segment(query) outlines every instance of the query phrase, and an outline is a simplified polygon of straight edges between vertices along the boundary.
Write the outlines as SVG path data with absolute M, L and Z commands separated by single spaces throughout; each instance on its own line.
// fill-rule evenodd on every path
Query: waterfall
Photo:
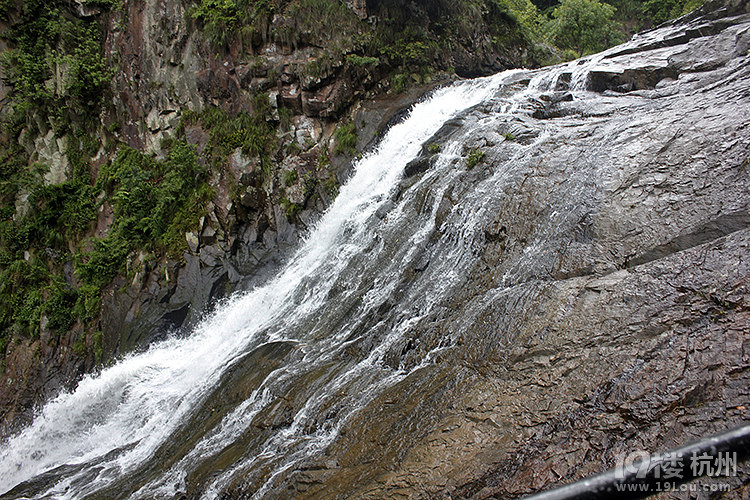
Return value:
M 490 430 L 480 436 L 471 425 L 458 441 L 449 436 L 453 416 L 472 413 L 499 393 L 513 402 L 546 396 L 548 410 L 529 408 L 523 413 L 570 416 L 548 408 L 568 403 L 578 415 L 580 388 L 543 381 L 533 391 L 523 392 L 530 373 L 588 376 L 589 363 L 598 369 L 600 387 L 610 387 L 609 374 L 637 382 L 648 370 L 608 355 L 623 344 L 641 342 L 629 352 L 655 352 L 652 342 L 668 342 L 650 309 L 664 288 L 686 289 L 664 306 L 669 323 L 691 304 L 711 311 L 693 287 L 705 275 L 739 292 L 745 270 L 727 257 L 702 257 L 696 273 L 680 271 L 694 265 L 689 252 L 703 241 L 698 232 L 736 234 L 747 213 L 746 154 L 747 16 L 738 16 L 714 42 L 698 39 L 702 24 L 659 27 L 598 55 L 535 71 L 511 71 L 442 88 L 413 107 L 404 120 L 390 129 L 376 149 L 356 162 L 352 176 L 286 265 L 265 285 L 233 295 L 217 307 L 188 335 L 171 337 L 82 379 L 74 391 L 64 392 L 41 407 L 31 424 L 0 444 L 0 494 L 5 498 L 285 498 L 311 484 L 305 474 L 328 474 L 320 483 L 329 488 L 375 484 L 392 471 L 412 475 L 408 460 L 426 468 L 409 487 L 464 466 L 463 460 L 442 469 L 420 446 L 437 434 L 442 459 L 475 451 L 495 467 L 509 464 L 477 440 L 516 441 L 521 459 L 529 458 L 519 425 L 534 430 L 532 446 L 545 442 L 536 418 L 512 423 L 519 408 L 480 420 Z M 631 280 L 632 257 L 657 256 L 664 248 L 685 253 L 660 267 L 675 267 L 685 278 L 654 268 Z M 740 318 L 742 309 L 730 303 L 720 314 Z M 634 314 L 629 333 L 620 332 L 620 318 Z M 604 350 L 589 350 L 589 334 L 597 334 Z M 682 337 L 713 338 L 688 328 Z M 672 395 L 700 380 L 685 378 Z M 710 251 L 733 256 L 731 244 Z M 516 472 L 523 476 L 536 462 L 531 460 Z M 513 372 L 514 356 L 525 371 Z M 722 59 L 730 45 L 735 59 Z M 676 398 L 663 400 L 669 413 Z
M 205 474 L 203 497 L 214 498 L 240 476 L 258 472 L 256 494 L 260 496 L 283 472 L 329 446 L 349 415 L 410 372 L 429 362 L 429 355 L 413 366 L 391 366 L 384 360 L 388 352 L 430 308 L 433 292 L 422 290 L 424 298 L 413 302 L 415 308 L 385 322 L 365 319 L 399 293 L 397 276 L 418 256 L 435 224 L 432 215 L 440 199 L 439 187 L 420 218 L 409 213 L 414 194 L 402 196 L 394 203 L 405 166 L 448 119 L 496 94 L 515 73 L 509 71 L 492 77 L 461 82 L 435 92 L 430 98 L 414 106 L 407 118 L 388 132 L 377 149 L 357 162 L 353 176 L 290 261 L 268 284 L 227 299 L 187 337 L 167 339 L 142 353 L 132 354 L 98 374 L 85 377 L 74 391 L 61 394 L 42 407 L 32 424 L 0 446 L 0 491 L 17 490 L 55 498 L 79 498 L 96 493 L 103 496 L 170 497 L 181 494 L 186 476 Z M 257 429 L 256 416 L 267 417 L 272 408 L 289 413 L 272 429 Z M 232 440 L 255 431 L 251 453 L 231 448 Z M 457 144 L 440 152 L 441 162 L 447 166 L 461 155 Z M 225 460 L 219 473 L 203 474 L 208 460 Z M 452 270 L 443 268 L 439 286 L 451 287 Z M 284 408 L 283 393 L 298 397 Z M 359 350 L 363 353 L 347 356 L 347 350 Z M 234 394 L 232 401 L 226 401 L 226 393 Z
M 0 493 L 60 498 L 106 497 L 163 498 L 180 497 L 192 485 L 191 497 L 216 498 L 235 487 L 259 497 L 276 486 L 284 474 L 320 457 L 339 436 L 350 417 L 412 373 L 430 367 L 455 340 L 447 334 L 428 341 L 412 338 L 414 328 L 448 297 L 457 292 L 485 242 L 484 221 L 491 219 L 493 194 L 503 192 L 506 173 L 519 158 L 513 157 L 463 191 L 460 203 L 445 208 L 466 170 L 464 158 L 474 130 L 495 126 L 475 116 L 473 124 L 465 120 L 475 106 L 484 107 L 513 126 L 525 126 L 517 115 L 531 115 L 530 103 L 541 93 L 563 88 L 584 95 L 588 70 L 604 60 L 603 54 L 537 71 L 514 70 L 441 88 L 411 109 L 406 119 L 391 128 L 375 150 L 358 160 L 350 179 L 290 260 L 269 283 L 233 296 L 221 304 L 186 336 L 169 338 L 81 380 L 75 390 L 61 394 L 43 406 L 30 425 L 0 445 Z M 427 173 L 404 180 L 405 166 L 425 151 L 426 143 L 444 127 L 459 124 L 462 132 L 441 145 Z M 527 261 L 532 263 L 542 243 L 529 245 Z M 549 132 L 544 130 L 530 139 L 541 143 Z M 515 155 L 531 154 L 527 148 L 518 147 Z
M 337 469 L 336 460 L 351 451 L 346 473 L 361 466 L 364 434 L 354 427 L 375 414 L 400 427 L 393 435 L 418 434 L 404 415 L 422 400 L 395 416 L 379 410 L 391 404 L 394 412 L 422 397 L 420 382 L 434 389 L 458 383 L 450 370 L 459 352 L 476 371 L 502 342 L 513 342 L 511 329 L 484 325 L 505 321 L 505 311 L 493 311 L 496 299 L 507 294 L 507 308 L 523 310 L 539 290 L 527 284 L 557 276 L 574 276 L 611 261 L 586 241 L 587 218 L 608 188 L 617 192 L 626 169 L 645 149 L 639 138 L 674 140 L 674 132 L 660 129 L 661 112 L 680 103 L 657 88 L 669 52 L 651 51 L 635 63 L 643 74 L 653 73 L 653 97 L 639 93 L 587 92 L 586 87 L 595 76 L 624 74 L 622 55 L 660 46 L 662 36 L 682 37 L 679 27 L 667 27 L 595 56 L 536 71 L 510 71 L 445 87 L 413 107 L 405 120 L 391 128 L 376 149 L 355 163 L 353 175 L 287 264 L 267 284 L 227 298 L 187 336 L 169 338 L 81 380 L 76 389 L 45 403 L 29 426 L 0 444 L 0 492 L 12 498 L 190 498 L 279 497 L 291 474 Z M 467 156 L 482 150 L 493 156 L 484 162 L 467 162 Z M 569 268 L 560 255 L 578 251 Z M 630 142 L 619 138 L 621 131 L 632 128 Z M 411 397 L 409 401 L 390 401 L 401 393 Z M 399 448 L 399 443 L 379 443 L 381 448 Z M 405 175 L 415 164 L 420 175 Z M 514 216 L 525 220 L 514 227 Z

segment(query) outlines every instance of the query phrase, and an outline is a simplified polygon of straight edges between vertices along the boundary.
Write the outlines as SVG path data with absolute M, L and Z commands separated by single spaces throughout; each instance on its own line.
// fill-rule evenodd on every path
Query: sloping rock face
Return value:
M 605 470 L 635 450 L 662 451 L 750 421 L 750 98 L 750 16 L 745 2 L 678 21 L 589 60 L 562 66 L 552 73 L 519 73 L 513 93 L 530 87 L 525 100 L 508 102 L 508 88 L 493 103 L 472 109 L 434 137 L 434 144 L 464 144 L 464 156 L 473 151 L 478 161 L 437 161 L 433 148 L 403 181 L 404 188 L 420 181 L 437 222 L 432 244 L 411 274 L 427 276 L 448 245 L 460 247 L 474 259 L 473 269 L 451 298 L 420 321 L 419 332 L 392 352 L 393 366 L 406 366 L 442 345 L 432 364 L 415 371 L 354 416 L 322 459 L 288 476 L 275 492 L 305 498 L 514 498 Z M 710 485 L 730 484 L 720 498 L 747 498 L 750 470 L 741 464 L 735 477 L 699 480 L 706 490 L 665 494 L 663 498 L 717 498 Z M 441 199 L 429 200 L 440 177 L 454 176 Z

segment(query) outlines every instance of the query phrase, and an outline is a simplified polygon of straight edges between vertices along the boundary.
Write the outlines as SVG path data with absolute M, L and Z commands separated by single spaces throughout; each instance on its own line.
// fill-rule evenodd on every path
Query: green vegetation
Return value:
M 184 232 L 195 226 L 212 194 L 206 182 L 206 172 L 198 163 L 194 149 L 181 141 L 173 145 L 166 160 L 160 162 L 124 146 L 112 162 L 103 166 L 97 183 L 93 186 L 78 175 L 59 185 L 45 185 L 41 178 L 45 170 L 39 166 L 19 173 L 18 190 L 28 191 L 29 210 L 25 215 L 13 214 L 9 203 L 2 206 L 6 218 L 0 225 L 0 348 L 15 334 L 31 338 L 38 338 L 42 317 L 46 317 L 48 328 L 56 332 L 66 332 L 77 322 L 86 325 L 96 319 L 99 313 L 101 288 L 123 271 L 128 255 L 140 249 L 174 256 L 186 247 Z M 115 216 L 113 224 L 105 237 L 87 242 L 85 236 L 93 224 L 99 203 L 97 199 L 111 203 Z M 77 281 L 65 277 L 64 268 L 72 264 Z
M 468 169 L 472 169 L 484 159 L 485 153 L 479 150 L 480 149 L 476 147 L 470 149 L 465 159 L 465 164 Z
M 329 156 L 327 147 L 324 146 L 317 159 L 317 169 L 323 169 L 329 167 L 331 163 Z
M 74 248 L 91 228 L 96 215 L 96 189 L 92 185 L 87 162 L 83 159 L 98 149 L 98 143 L 78 127 L 69 127 L 66 155 L 69 161 L 68 181 L 54 185 L 47 185 L 43 179 L 49 168 L 39 163 L 30 165 L 26 151 L 13 141 L 0 145 L 0 162 L 3 178 L 0 184 L 0 322 L 0 348 L 4 349 L 14 334 L 37 339 L 43 317 L 51 332 L 66 333 L 74 323 L 92 319 L 91 309 L 98 308 L 98 293 L 94 300 L 87 289 L 80 290 L 77 284 L 66 278 L 65 269 L 72 261 Z M 27 96 L 17 98 L 16 113 L 3 123 L 10 136 L 17 138 L 33 109 Z M 17 208 L 15 200 L 25 200 Z
M 172 255 L 184 244 L 184 229 L 195 224 L 196 216 L 209 196 L 204 173 L 197 163 L 195 153 L 182 142 L 173 146 L 166 162 L 157 162 L 125 147 L 113 162 L 103 166 L 95 182 L 89 160 L 102 147 L 96 136 L 96 121 L 113 70 L 103 57 L 101 28 L 96 18 L 81 19 L 71 14 L 62 2 L 25 1 L 14 4 L 18 21 L 3 35 L 12 48 L 1 55 L 6 81 L 12 88 L 12 113 L 5 113 L 3 125 L 9 139 L 0 145 L 0 305 L 0 351 L 14 335 L 37 339 L 43 322 L 52 332 L 65 333 L 76 325 L 95 336 L 89 343 L 85 332 L 75 342 L 78 352 L 90 345 L 96 359 L 101 359 L 101 336 L 93 333 L 100 307 L 101 288 L 123 269 L 129 253 L 146 248 Z M 23 135 L 44 135 L 47 117 L 59 144 L 66 144 L 66 181 L 50 185 L 43 179 L 49 168 L 41 164 L 30 164 L 28 155 L 17 139 Z M 112 205 L 116 219 L 106 236 L 89 242 L 99 207 L 106 203 Z M 108 8 L 113 2 L 97 2 L 98 8 Z
M 103 56 L 101 27 L 96 20 L 77 18 L 64 9 L 62 1 L 41 2 L 28 0 L 20 4 L 19 21 L 2 35 L 12 48 L 2 54 L 1 61 L 6 81 L 13 89 L 13 99 L 16 112 L 23 117 L 29 112 L 48 112 L 58 132 L 68 131 L 72 121 L 83 122 L 97 110 L 102 96 L 112 75 L 112 70 L 107 64 Z
M 108 284 L 117 274 L 122 272 L 128 255 L 137 250 L 154 252 L 178 258 L 188 246 L 183 234 L 197 226 L 198 219 L 205 214 L 205 207 L 213 195 L 207 183 L 205 168 L 200 166 L 193 147 L 183 142 L 176 142 L 172 147 L 165 161 L 160 162 L 131 148 L 123 147 L 112 162 L 105 165 L 100 173 L 96 188 L 105 192 L 116 217 L 105 238 L 93 240 L 93 251 L 79 255 L 78 275 L 85 284 L 98 287 Z
M 218 45 L 226 45 L 232 42 L 248 42 L 251 47 L 253 38 L 258 37 L 265 41 L 275 7 L 269 0 L 201 0 L 188 10 L 188 16 L 197 22 L 209 38 Z
M 66 152 L 72 174 L 69 181 L 54 185 L 45 184 L 43 178 L 48 169 L 42 164 L 28 166 L 28 156 L 15 142 L 0 148 L 0 165 L 3 175 L 0 185 L 1 214 L 0 235 L 0 350 L 15 335 L 30 338 L 38 338 L 43 317 L 50 331 L 64 333 L 78 323 L 90 334 L 78 337 L 75 345 L 78 352 L 90 348 L 96 360 L 102 357 L 101 331 L 97 333 L 95 322 L 99 315 L 101 290 L 117 276 L 126 274 L 128 263 L 137 252 L 147 252 L 149 261 L 164 258 L 178 259 L 187 248 L 185 233 L 195 229 L 213 195 L 208 183 L 212 167 L 222 168 L 229 154 L 239 147 L 247 155 L 259 157 L 265 170 L 270 170 L 275 135 L 273 127 L 266 120 L 270 107 L 266 94 L 256 97 L 255 113 L 242 113 L 232 116 L 217 108 L 209 108 L 200 114 L 187 114 L 186 121 L 199 123 L 209 132 L 210 142 L 201 160 L 192 145 L 179 138 L 165 142 L 166 158 L 161 161 L 126 146 L 121 147 L 112 161 L 101 166 L 95 183 L 90 174 L 89 159 L 98 151 L 100 144 L 76 121 L 70 121 L 66 136 L 69 146 Z M 99 238 L 89 238 L 99 209 L 105 205 L 111 207 L 114 218 L 106 234 Z M 17 136 L 26 120 L 18 114 L 13 122 L 8 124 L 10 135 Z M 16 213 L 15 200 L 25 193 L 28 207 L 24 213 Z M 301 207 L 291 203 L 285 210 L 290 218 L 296 217 Z
M 291 186 L 297 182 L 299 176 L 296 170 L 292 169 L 293 170 L 288 170 L 283 172 L 282 176 L 284 185 L 288 187 Z
M 648 18 L 655 24 L 662 23 L 670 19 L 686 14 L 699 7 L 703 4 L 703 0 L 647 0 L 643 5 L 643 10 Z
M 596 52 L 622 42 L 634 33 L 651 27 L 687 13 L 702 5 L 703 0 L 610 0 L 606 3 L 595 0 L 563 0 L 559 2 L 555 0 L 533 0 L 541 10 L 536 23 L 538 27 L 536 39 L 538 43 L 551 39 L 557 48 L 561 50 L 563 59 L 569 59 Z
M 279 121 L 279 126 L 281 130 L 285 132 L 289 130 L 291 126 L 293 115 L 292 109 L 285 107 L 278 107 Z
M 77 18 L 61 0 L 46 2 L 27 0 L 22 2 L 4 2 L 2 18 L 15 23 L 2 35 L 10 47 L 0 58 L 6 83 L 12 87 L 12 112 L 4 114 L 2 126 L 9 138 L 0 145 L 0 214 L 0 348 L 2 352 L 13 335 L 37 338 L 43 318 L 51 332 L 66 333 L 76 322 L 87 323 L 99 314 L 99 291 L 78 283 L 64 270 L 74 262 L 74 256 L 96 219 L 97 191 L 92 182 L 88 160 L 101 146 L 90 133 L 113 71 L 103 57 L 101 26 L 96 18 Z M 23 135 L 46 134 L 46 122 L 51 124 L 57 137 L 65 139 L 68 164 L 65 182 L 53 185 L 43 182 L 48 168 L 41 164 L 30 164 L 28 155 L 17 139 Z M 112 6 L 112 2 L 98 2 L 97 7 L 106 9 Z
M 267 120 L 271 112 L 271 108 L 267 94 L 263 93 L 254 96 L 254 113 L 241 112 L 233 116 L 220 108 L 214 107 L 207 108 L 199 114 L 188 112 L 183 112 L 183 129 L 185 124 L 200 124 L 209 134 L 210 138 L 204 154 L 209 162 L 213 167 L 218 168 L 225 163 L 229 155 L 239 148 L 244 155 L 258 158 L 264 171 L 269 176 L 273 166 L 271 155 L 276 145 L 275 128 Z
M 563 0 L 552 12 L 551 32 L 556 45 L 561 49 L 574 51 L 578 58 L 587 53 L 598 52 L 621 41 L 621 35 L 613 18 L 616 9 L 611 5 L 594 0 Z
M 328 177 L 322 181 L 321 185 L 325 192 L 330 196 L 334 197 L 338 194 L 340 187 L 338 180 L 334 174 L 332 174 Z
M 292 202 L 284 197 L 280 199 L 280 204 L 283 209 L 288 220 L 292 221 L 296 221 L 300 212 L 302 211 L 303 207 L 300 203 Z
M 376 65 L 380 63 L 380 59 L 376 57 L 368 56 L 361 56 L 354 54 L 350 54 L 346 56 L 346 61 L 351 64 L 355 66 L 361 66 Z
M 337 128 L 334 134 L 336 145 L 335 144 L 334 154 L 345 154 L 349 156 L 356 156 L 357 135 L 355 125 L 350 122 L 341 125 Z
M 401 92 L 406 91 L 409 87 L 411 83 L 411 79 L 410 75 L 406 74 L 397 74 L 392 77 L 391 82 L 391 86 L 395 92 Z
M 369 28 L 367 24 L 358 18 L 354 12 L 341 1 L 323 0 L 298 0 L 287 3 L 283 10 L 283 14 L 274 24 L 272 30 L 274 39 L 292 48 L 308 45 L 322 46 L 331 58 L 340 61 L 343 55 L 359 47 Z

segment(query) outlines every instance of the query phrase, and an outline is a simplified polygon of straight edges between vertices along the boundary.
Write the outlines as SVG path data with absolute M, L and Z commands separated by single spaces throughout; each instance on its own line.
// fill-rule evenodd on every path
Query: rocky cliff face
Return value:
M 406 60 L 399 68 L 363 55 L 355 36 L 365 36 L 382 19 L 384 6 L 357 2 L 322 19 L 317 11 L 325 2 L 292 11 L 293 2 L 276 2 L 276 16 L 258 21 L 251 36 L 232 34 L 218 42 L 209 29 L 211 20 L 196 14 L 198 4 L 159 0 L 143 2 L 54 3 L 55 14 L 100 44 L 70 49 L 69 33 L 58 34 L 40 60 L 49 62 L 40 97 L 35 93 L 21 125 L 3 130 L 3 159 L 26 157 L 18 172 L 44 165 L 39 187 L 64 190 L 73 183 L 97 185 L 100 174 L 126 146 L 158 160 L 167 159 L 176 141 L 194 146 L 212 195 L 195 202 L 200 213 L 175 250 L 131 251 L 113 279 L 105 279 L 90 312 L 49 325 L 51 289 L 62 290 L 63 307 L 69 310 L 83 296 L 79 265 L 96 246 L 89 237 L 106 239 L 117 225 L 117 202 L 99 191 L 81 197 L 96 197 L 96 213 L 71 237 L 52 248 L 46 243 L 14 251 L 15 255 L 3 258 L 3 270 L 24 259 L 28 268 L 41 262 L 52 284 L 39 285 L 29 320 L 31 334 L 19 332 L 16 310 L 27 309 L 26 291 L 17 292 L 4 323 L 4 370 L 0 384 L 0 404 L 4 430 L 29 420 L 34 405 L 76 382 L 82 374 L 167 333 L 195 323 L 212 304 L 233 291 L 263 282 L 333 197 L 348 171 L 350 158 L 368 147 L 395 113 L 415 101 L 427 89 L 456 76 L 444 71 L 457 65 L 464 74 L 486 73 L 526 63 L 525 41 L 513 31 L 512 19 L 477 30 L 481 43 L 463 39 L 454 52 L 441 52 L 418 64 L 431 70 L 415 72 Z M 12 100 L 20 92 L 19 64 L 5 64 L 0 93 L 5 119 L 23 107 Z M 10 2 L 0 24 L 5 33 L 16 33 L 39 17 L 29 2 Z M 95 82 L 102 96 L 72 90 L 79 51 L 87 56 L 86 63 L 101 70 Z M 16 225 L 46 202 L 30 203 L 31 189 L 21 188 L 2 200 L 13 208 L 7 224 Z M 244 132 L 236 117 L 257 117 L 266 133 L 257 152 L 231 135 Z M 502 50 L 488 41 L 500 26 L 509 33 Z M 426 31 L 440 10 L 418 11 L 418 16 Z M 23 38 L 15 34 L 0 46 L 5 51 L 22 46 Z M 394 83 L 413 90 L 393 93 Z M 156 185 L 163 179 L 157 176 L 148 181 Z M 91 88 L 91 75 L 82 81 Z M 324 23 L 338 23 L 339 31 Z

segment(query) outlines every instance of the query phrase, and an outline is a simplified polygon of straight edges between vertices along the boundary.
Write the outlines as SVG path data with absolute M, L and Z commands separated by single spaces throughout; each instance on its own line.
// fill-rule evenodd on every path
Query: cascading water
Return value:
M 460 188 L 467 133 L 444 144 L 432 167 L 425 175 L 403 180 L 404 168 L 448 121 L 476 106 L 490 107 L 495 114 L 513 114 L 541 91 L 556 90 L 565 71 L 572 74 L 571 90 L 582 90 L 589 65 L 576 62 L 539 72 L 507 72 L 488 78 L 461 82 L 438 91 L 412 109 L 407 119 L 392 128 L 375 151 L 358 162 L 353 176 L 286 267 L 265 286 L 231 297 L 185 338 L 173 338 L 124 359 L 95 376 L 84 377 L 74 392 L 62 394 L 44 406 L 31 425 L 0 446 L 0 491 L 10 491 L 9 495 L 60 498 L 169 498 L 182 496 L 216 498 L 228 491 L 249 492 L 259 498 L 276 487 L 286 474 L 325 455 L 351 417 L 408 375 L 429 366 L 454 339 L 447 335 L 430 342 L 411 337 L 415 326 L 459 288 L 484 236 L 481 219 L 492 210 L 490 194 L 501 190 L 502 168 L 477 181 L 462 202 L 446 209 L 445 202 Z M 464 127 L 478 129 L 485 125 L 480 121 Z M 440 245 L 433 245 L 439 232 Z
M 34 495 L 62 498 L 80 498 L 94 493 L 146 497 L 168 497 L 180 493 L 187 476 L 198 474 L 208 459 L 221 461 L 232 441 L 259 427 L 254 418 L 268 416 L 269 408 L 279 408 L 279 396 L 299 386 L 305 398 L 273 433 L 265 429 L 253 438 L 253 452 L 231 451 L 231 460 L 205 482 L 204 496 L 211 498 L 237 477 L 259 471 L 256 490 L 260 495 L 287 468 L 321 450 L 333 440 L 348 415 L 407 373 L 406 368 L 389 367 L 382 360 L 388 350 L 430 306 L 429 294 L 419 303 L 419 310 L 396 319 L 394 324 L 368 324 L 369 333 L 360 331 L 365 318 L 397 293 L 395 277 L 414 256 L 432 229 L 429 224 L 393 238 L 411 199 L 405 195 L 382 222 L 378 210 L 388 206 L 406 165 L 444 122 L 460 111 L 482 102 L 501 88 L 512 72 L 465 82 L 435 92 L 431 98 L 415 106 L 406 120 L 391 129 L 375 152 L 358 161 L 355 173 L 289 264 L 269 284 L 231 298 L 185 338 L 173 338 L 126 358 L 97 375 L 84 378 L 73 393 L 64 393 L 46 404 L 30 426 L 3 444 L 0 450 L 0 490 L 6 491 L 25 481 L 18 491 L 32 491 Z M 248 389 L 235 399 L 221 404 L 222 392 L 237 390 L 227 382 L 238 374 Z M 367 354 L 347 360 L 341 358 L 348 347 L 367 344 Z M 459 152 L 443 150 L 446 162 Z M 449 274 L 442 278 L 445 287 L 452 281 Z

